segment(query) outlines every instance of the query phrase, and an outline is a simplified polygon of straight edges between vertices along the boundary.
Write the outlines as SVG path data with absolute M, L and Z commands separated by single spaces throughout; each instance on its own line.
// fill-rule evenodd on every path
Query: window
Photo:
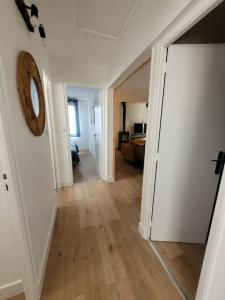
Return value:
M 72 137 L 80 137 L 80 132 L 79 115 L 78 102 L 77 100 L 72 98 L 68 98 L 68 109 L 69 117 L 70 135 Z

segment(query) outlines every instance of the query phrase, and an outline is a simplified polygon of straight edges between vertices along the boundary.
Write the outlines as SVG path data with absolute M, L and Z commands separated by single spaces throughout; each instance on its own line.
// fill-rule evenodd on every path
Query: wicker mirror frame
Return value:
M 17 80 L 19 96 L 26 122 L 31 132 L 36 136 L 41 136 L 44 130 L 45 126 L 45 102 L 43 88 L 39 72 L 35 61 L 32 55 L 27 52 L 23 51 L 18 55 L 17 76 Z M 39 103 L 39 112 L 38 117 L 35 113 L 34 108 L 32 103 L 31 90 L 31 82 L 32 78 L 34 80 L 36 87 L 38 95 Z

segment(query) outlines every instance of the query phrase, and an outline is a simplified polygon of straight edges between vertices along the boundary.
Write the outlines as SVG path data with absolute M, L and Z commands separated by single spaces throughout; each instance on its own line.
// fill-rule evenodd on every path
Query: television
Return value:
M 134 123 L 134 134 L 142 134 L 146 133 L 147 125 L 146 123 Z

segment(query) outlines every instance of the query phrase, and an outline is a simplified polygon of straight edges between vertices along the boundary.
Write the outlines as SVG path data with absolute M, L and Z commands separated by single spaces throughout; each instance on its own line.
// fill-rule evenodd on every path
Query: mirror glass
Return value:
M 39 115 L 40 109 L 39 104 L 39 100 L 38 93 L 35 81 L 32 78 L 31 80 L 31 97 L 33 109 L 36 117 L 40 116 Z

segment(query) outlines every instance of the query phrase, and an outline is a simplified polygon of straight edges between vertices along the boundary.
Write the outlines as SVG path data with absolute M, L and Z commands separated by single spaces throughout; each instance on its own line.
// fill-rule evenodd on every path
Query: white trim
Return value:
M 77 29 L 83 32 L 88 33 L 90 34 L 99 36 L 105 38 L 109 39 L 118 40 L 119 38 L 120 37 L 108 34 L 104 34 L 104 33 L 93 30 L 77 25 Z
M 108 109 L 108 105 L 107 90 L 102 90 L 102 107 L 101 122 L 102 134 L 101 139 L 102 143 L 101 148 L 101 157 L 104 159 L 101 159 L 101 170 L 100 174 L 103 180 L 105 180 L 106 182 L 110 182 L 108 180 L 108 163 L 107 159 L 108 135 L 108 127 L 107 128 L 106 124 L 108 125 L 108 113 L 107 115 Z
M 64 187 L 69 187 L 73 185 L 73 181 L 64 181 L 66 182 L 61 182 L 61 186 Z
M 153 199 L 155 181 L 155 177 L 157 157 L 158 140 L 159 132 L 160 120 L 161 112 L 162 94 L 162 90 L 164 79 L 164 74 L 165 52 L 164 48 L 155 47 L 152 52 L 151 61 L 152 59 L 151 67 L 151 71 L 150 80 L 153 76 L 157 77 L 154 87 L 152 84 L 149 90 L 149 101 L 151 101 L 151 108 L 152 109 L 148 110 L 147 123 L 146 146 L 143 179 L 142 195 L 141 212 L 140 221 L 140 225 L 143 230 L 144 235 L 142 236 L 146 239 L 148 239 L 150 235 L 151 219 Z
M 65 129 L 67 137 L 67 145 L 66 143 L 68 161 L 69 169 L 69 180 L 65 182 L 61 182 L 61 185 L 64 186 L 71 186 L 73 183 L 73 169 L 71 153 L 70 142 L 70 132 L 69 127 L 70 129 L 69 122 L 68 104 L 67 97 L 67 84 L 64 84 L 63 86 L 64 102 L 65 120 Z
M 6 285 L 0 286 L 0 299 L 4 300 L 17 295 L 21 294 L 23 291 L 23 287 L 22 280 L 18 280 L 10 283 Z
M 139 221 L 138 230 L 143 239 L 148 240 L 148 237 L 146 236 L 145 235 L 144 229 L 141 224 Z
M 127 27 L 131 19 L 135 13 L 139 6 L 142 0 L 134 0 L 134 2 L 129 9 L 127 14 L 123 22 L 122 23 L 119 33 L 116 35 L 104 33 L 99 31 L 93 30 L 89 28 L 79 25 L 79 5 L 78 0 L 76 0 L 75 3 L 74 11 L 76 11 L 76 20 L 74 23 L 75 28 L 83 32 L 90 33 L 88 34 L 96 35 L 103 38 L 115 40 L 119 40 L 122 36 L 126 30 Z
M 115 182 L 115 178 L 113 177 L 108 177 L 106 181 L 108 183 Z
M 114 146 L 113 119 L 113 90 L 114 89 L 110 88 L 105 91 L 105 96 L 104 101 L 106 102 L 105 113 L 105 118 L 104 123 L 105 133 L 103 136 L 104 142 L 105 148 L 104 146 L 103 159 L 103 163 L 106 173 L 106 182 L 115 181 L 114 172 L 114 168 L 113 164 L 114 160 Z
M 56 133 L 55 122 L 53 105 L 52 90 L 52 84 L 45 70 L 43 70 L 43 78 L 45 97 L 46 103 L 46 107 L 48 123 L 49 135 L 48 133 L 50 144 L 51 155 L 52 163 L 53 174 L 54 184 L 55 190 L 61 188 L 60 175 L 59 168 L 58 153 L 56 137 Z
M 39 298 L 41 295 L 42 289 L 45 273 L 48 259 L 50 247 L 52 239 L 53 232 L 55 224 L 56 217 L 57 211 L 57 201 L 55 201 L 55 205 L 52 213 L 50 225 L 48 231 L 48 233 L 46 243 L 44 249 L 44 250 L 41 261 L 41 266 L 39 270 L 40 270 L 38 276 L 38 282 Z

